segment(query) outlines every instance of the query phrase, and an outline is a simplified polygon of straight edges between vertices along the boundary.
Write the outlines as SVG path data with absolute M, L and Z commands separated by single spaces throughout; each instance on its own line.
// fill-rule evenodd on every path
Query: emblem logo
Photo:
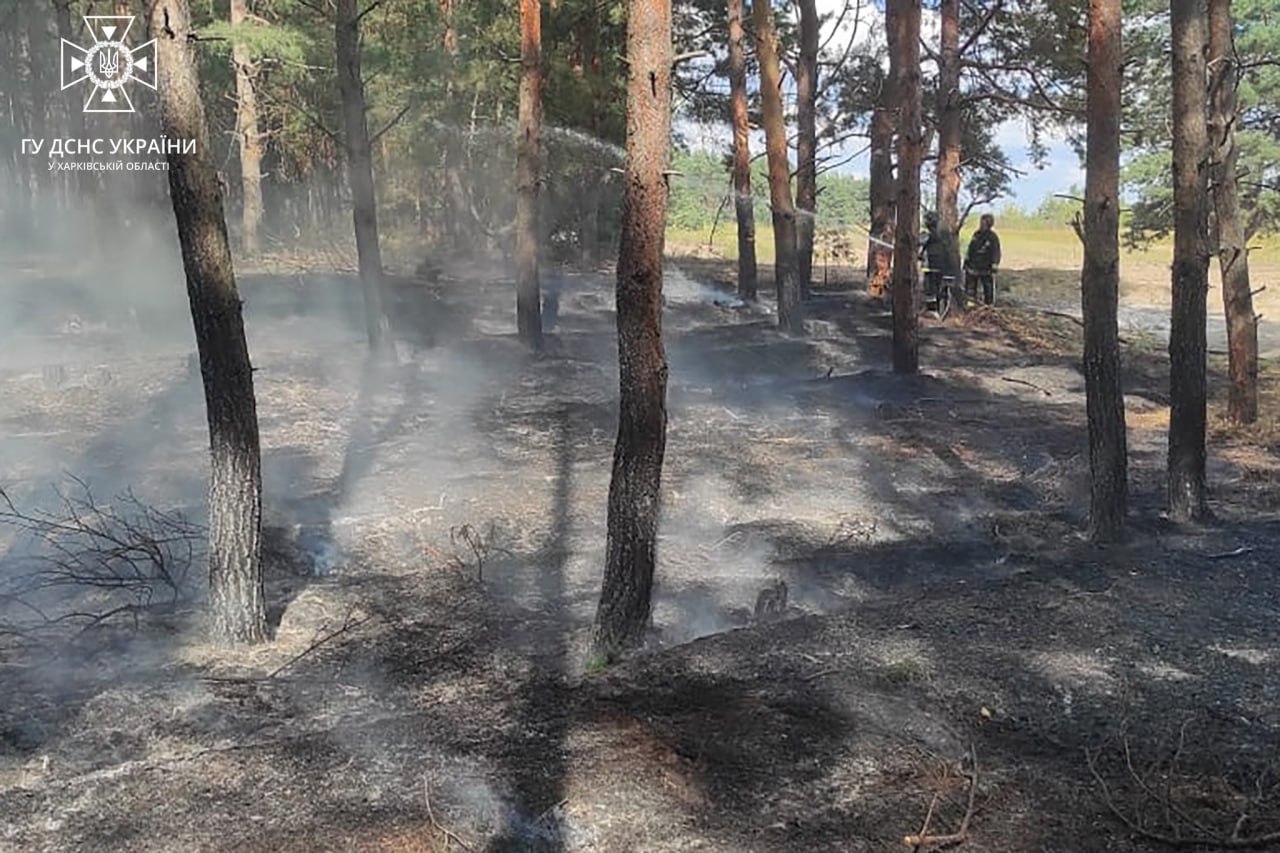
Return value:
M 61 89 L 66 90 L 87 80 L 92 85 L 82 111 L 86 113 L 131 113 L 135 111 L 128 93 L 128 84 L 133 80 L 151 89 L 156 90 L 156 43 L 153 39 L 132 50 L 127 46 L 127 38 L 135 20 L 135 16 L 84 16 L 85 25 L 95 40 L 90 47 L 84 48 L 65 39 L 61 39 Z

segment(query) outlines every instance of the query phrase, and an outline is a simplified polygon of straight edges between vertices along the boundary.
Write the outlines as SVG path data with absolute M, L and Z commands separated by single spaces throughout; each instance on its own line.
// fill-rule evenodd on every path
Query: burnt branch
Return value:
M 142 502 L 129 490 L 106 505 L 97 501 L 87 483 L 72 476 L 77 491 L 73 496 L 55 489 L 58 499 L 57 509 L 21 509 L 7 492 L 0 488 L 0 530 L 7 528 L 23 547 L 21 554 L 11 547 L 8 558 L 11 568 L 0 583 L 0 603 L 20 609 L 41 624 L 52 625 L 69 621 L 101 621 L 123 614 L 136 615 L 154 604 L 159 592 L 171 605 L 188 599 L 192 590 L 187 576 L 206 539 L 206 530 L 177 511 L 163 511 Z M 77 592 L 93 591 L 95 608 L 87 609 L 71 601 Z M 50 596 L 58 596 L 58 602 L 49 603 Z
M 1136 762 L 1131 743 L 1124 737 L 1114 749 L 1085 750 L 1085 758 L 1098 795 L 1110 813 L 1134 835 L 1174 848 L 1251 850 L 1273 848 L 1280 840 L 1280 787 L 1274 766 L 1261 770 L 1253 780 L 1243 785 L 1225 775 L 1208 775 L 1185 766 L 1190 719 L 1181 724 L 1174 744 L 1159 747 L 1145 765 Z

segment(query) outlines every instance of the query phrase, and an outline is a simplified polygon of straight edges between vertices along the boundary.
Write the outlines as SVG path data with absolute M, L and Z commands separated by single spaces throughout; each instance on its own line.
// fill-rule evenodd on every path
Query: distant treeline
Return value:
M 727 155 L 719 156 L 708 152 L 676 149 L 673 153 L 671 192 L 668 225 L 673 229 L 681 231 L 709 231 L 719 215 L 718 228 L 735 228 Z M 869 181 L 865 178 L 831 172 L 818 176 L 817 224 L 819 229 L 834 229 L 865 225 L 869 208 Z M 998 212 L 998 219 L 1007 226 L 1066 227 L 1079 209 L 1079 203 L 1071 199 L 1049 195 L 1033 208 L 1025 208 L 1015 203 L 1007 203 Z M 770 220 L 769 194 L 765 161 L 761 157 L 753 166 L 752 194 L 758 227 L 767 227 Z M 1083 196 L 1083 190 L 1074 188 L 1064 195 Z M 977 222 L 969 220 L 965 227 L 973 227 Z M 969 219 L 976 220 L 978 213 L 974 210 Z
M 672 177 L 668 223 L 671 228 L 690 231 L 709 230 L 719 214 L 719 227 L 732 230 L 735 226 L 730 180 L 726 157 L 702 151 L 677 150 L 673 154 L 673 171 L 680 173 Z M 869 183 L 866 179 L 826 172 L 818 177 L 817 225 L 819 229 L 844 227 L 865 223 L 869 208 Z M 753 166 L 752 193 L 757 225 L 768 225 L 770 218 L 769 196 L 766 161 L 761 157 Z

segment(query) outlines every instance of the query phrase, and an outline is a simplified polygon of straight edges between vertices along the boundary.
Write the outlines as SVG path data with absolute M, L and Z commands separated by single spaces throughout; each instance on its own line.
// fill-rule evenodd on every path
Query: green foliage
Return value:
M 673 170 L 680 173 L 672 177 L 668 217 L 668 226 L 681 231 L 709 231 L 718 222 L 718 227 L 733 227 L 735 213 L 731 197 L 730 175 L 727 159 L 702 151 L 676 150 L 673 156 Z M 869 186 L 866 180 L 828 172 L 818 176 L 818 228 L 846 228 L 865 222 L 869 206 Z M 771 216 L 766 164 L 761 160 L 756 163 L 752 179 L 752 195 L 757 222 L 768 222 Z
M 1070 224 L 1082 211 L 1082 203 L 1077 200 L 1083 198 L 1084 190 L 1074 183 L 1066 194 L 1074 198 L 1065 198 L 1053 195 L 1046 196 L 1035 211 L 1035 219 L 1041 222 L 1057 224 Z
M 1126 192 L 1133 200 L 1126 221 L 1126 241 L 1134 248 L 1167 236 L 1172 228 L 1173 205 L 1170 144 L 1171 74 L 1167 54 L 1169 35 L 1168 4 L 1159 0 L 1126 0 L 1126 122 L 1132 144 L 1121 175 Z M 1237 30 L 1236 49 L 1244 68 L 1238 92 L 1241 115 L 1237 133 L 1240 174 L 1240 206 L 1247 235 L 1280 232 L 1280 72 L 1273 60 L 1280 52 L 1280 19 L 1271 0 L 1237 0 L 1232 5 Z
M 200 29 L 199 36 L 209 44 L 210 53 L 222 57 L 229 57 L 233 45 L 245 45 L 254 61 L 266 60 L 273 64 L 281 65 L 305 63 L 314 46 L 312 37 L 303 30 L 287 26 L 264 26 L 253 21 L 245 22 L 233 27 L 228 21 L 214 20 Z

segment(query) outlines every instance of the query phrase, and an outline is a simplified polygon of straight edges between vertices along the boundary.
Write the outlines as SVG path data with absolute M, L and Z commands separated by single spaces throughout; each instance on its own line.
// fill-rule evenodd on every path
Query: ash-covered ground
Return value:
M 666 284 L 670 415 L 653 648 L 605 674 L 583 674 L 585 641 L 599 588 L 617 389 L 611 277 L 606 273 L 549 271 L 560 301 L 545 354 L 531 358 L 514 338 L 514 286 L 501 270 L 457 265 L 435 281 L 393 280 L 398 366 L 366 366 L 359 286 L 346 275 L 242 275 L 262 430 L 269 586 L 277 637 L 270 647 L 232 653 L 203 644 L 198 601 L 94 625 L 4 637 L 0 675 L 0 850 L 901 850 L 904 834 L 954 832 L 977 785 L 965 843 L 982 851 L 1137 850 L 1157 834 L 1279 831 L 1280 679 L 1276 446 L 1266 432 L 1214 436 L 1210 469 L 1217 525 L 1179 530 L 1159 518 L 1167 402 L 1159 357 L 1133 348 L 1125 356 L 1136 533 L 1129 545 L 1096 549 L 1077 537 L 1087 503 L 1087 446 L 1076 326 L 1012 307 L 925 329 L 920 377 L 889 374 L 889 314 L 850 289 L 818 293 L 804 339 L 776 332 L 768 305 L 742 306 L 715 283 L 727 271 L 710 262 L 673 261 Z M 113 302 L 34 272 L 16 277 L 23 340 L 0 374 L 0 483 L 19 506 L 40 506 L 74 474 L 102 501 L 129 488 L 144 503 L 201 517 L 207 453 L 202 394 L 180 313 L 182 290 Z M 781 578 L 790 593 L 783 619 L 759 624 L 752 614 L 758 592 Z M 21 541 L 1 539 L 11 566 Z

